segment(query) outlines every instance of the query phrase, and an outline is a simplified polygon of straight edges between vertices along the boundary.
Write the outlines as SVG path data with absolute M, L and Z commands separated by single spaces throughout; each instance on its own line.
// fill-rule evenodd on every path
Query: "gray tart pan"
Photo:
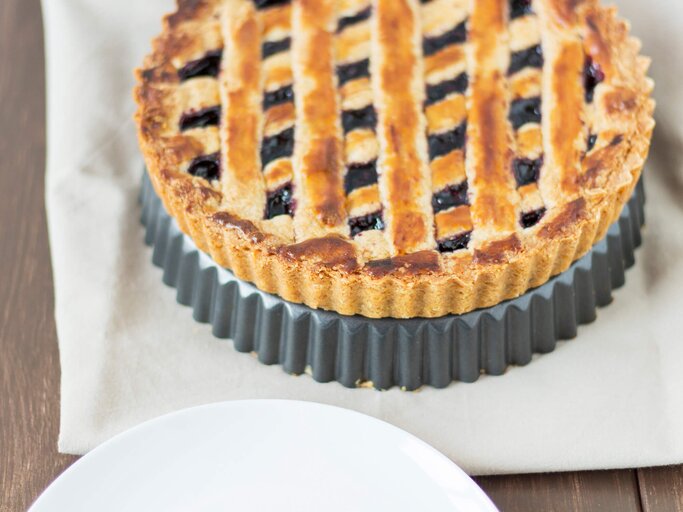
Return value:
M 535 354 L 553 351 L 558 340 L 576 337 L 578 325 L 592 322 L 596 317 L 596 308 L 611 303 L 611 291 L 625 283 L 625 269 L 635 264 L 634 249 L 641 244 L 641 228 L 644 222 L 644 190 L 641 181 L 617 222 L 611 226 L 606 237 L 566 271 L 518 298 L 462 315 L 451 315 L 434 319 L 371 319 L 359 316 L 347 316 L 288 302 L 239 279 L 198 250 L 193 241 L 180 231 L 174 219 L 166 213 L 145 172 L 141 192 L 142 222 L 146 229 L 145 243 L 153 248 L 152 262 L 163 270 L 163 282 L 177 289 L 177 302 L 192 307 L 195 321 L 211 323 L 215 337 L 232 339 L 239 352 L 254 352 L 263 364 L 281 364 L 286 372 L 293 374 L 310 373 L 316 381 L 327 382 L 335 380 L 348 387 L 369 386 L 384 390 L 396 385 L 406 390 L 414 390 L 425 384 L 442 389 L 455 380 L 473 382 L 483 373 L 500 376 L 509 365 L 527 365 Z

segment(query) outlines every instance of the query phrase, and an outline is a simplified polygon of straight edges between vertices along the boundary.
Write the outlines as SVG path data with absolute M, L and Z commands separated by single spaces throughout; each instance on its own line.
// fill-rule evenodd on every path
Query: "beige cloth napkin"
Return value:
M 683 51 L 683 5 L 677 0 L 651 0 L 645 8 L 640 0 L 622 0 L 624 14 L 634 20 L 635 32 L 646 41 L 645 51 L 656 58 L 652 70 L 659 100 L 658 138 L 647 176 L 647 226 L 644 246 L 637 253 L 638 265 L 627 272 L 627 285 L 616 292 L 614 304 L 600 311 L 597 322 L 579 329 L 579 336 L 522 368 L 512 368 L 503 377 L 484 377 L 474 384 L 454 384 L 445 390 L 424 389 L 417 393 L 346 389 L 337 383 L 319 384 L 307 376 L 294 377 L 233 350 L 230 342 L 213 338 L 209 327 L 193 321 L 190 310 L 175 303 L 175 292 L 161 283 L 161 271 L 150 264 L 151 250 L 144 246 L 137 196 L 142 168 L 133 123 L 132 72 L 149 48 L 149 39 L 160 30 L 160 16 L 171 9 L 171 0 L 101 2 L 97 0 L 44 0 L 48 80 L 48 147 L 47 204 L 56 293 L 56 313 L 62 370 L 60 452 L 82 454 L 123 430 L 163 413 L 206 402 L 250 398 L 286 398 L 316 401 L 350 408 L 384 419 L 421 437 L 473 474 L 642 466 L 683 462 L 683 258 L 683 107 L 682 68 L 677 64 Z

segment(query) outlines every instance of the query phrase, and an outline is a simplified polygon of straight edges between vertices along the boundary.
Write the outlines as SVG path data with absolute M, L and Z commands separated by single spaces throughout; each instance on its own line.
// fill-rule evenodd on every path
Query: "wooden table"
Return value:
M 39 0 L 0 0 L 0 280 L 0 495 L 0 511 L 24 511 L 47 485 L 77 458 L 56 452 L 59 415 L 59 363 L 53 309 L 53 289 L 44 205 L 45 132 L 44 67 L 42 27 Z M 539 511 L 590 510 L 627 512 L 634 511 L 683 511 L 683 466 L 627 470 L 485 477 L 476 479 L 502 511 Z

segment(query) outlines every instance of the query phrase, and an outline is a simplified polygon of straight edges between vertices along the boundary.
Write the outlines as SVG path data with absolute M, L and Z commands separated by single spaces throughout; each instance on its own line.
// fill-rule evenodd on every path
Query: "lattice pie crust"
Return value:
M 139 73 L 135 94 L 140 143 L 154 188 L 183 231 L 218 263 L 266 291 L 313 307 L 372 317 L 435 317 L 490 306 L 540 285 L 585 254 L 615 220 L 639 178 L 649 146 L 653 125 L 652 81 L 646 77 L 649 59 L 639 56 L 640 43 L 629 36 L 627 24 L 595 0 L 180 0 L 177 11 L 164 19 L 163 29 Z

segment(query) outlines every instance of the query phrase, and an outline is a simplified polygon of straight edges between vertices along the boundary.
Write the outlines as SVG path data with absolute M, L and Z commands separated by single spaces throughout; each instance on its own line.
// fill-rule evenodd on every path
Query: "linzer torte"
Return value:
M 646 77 L 649 60 L 639 55 L 640 45 L 614 10 L 587 0 L 179 0 L 177 11 L 164 19 L 163 30 L 138 73 L 136 96 L 139 139 L 151 180 L 166 209 L 199 248 L 238 277 L 287 300 L 348 315 L 407 318 L 464 313 L 522 295 L 567 268 L 602 239 L 632 193 L 641 173 L 653 130 L 652 81 Z

